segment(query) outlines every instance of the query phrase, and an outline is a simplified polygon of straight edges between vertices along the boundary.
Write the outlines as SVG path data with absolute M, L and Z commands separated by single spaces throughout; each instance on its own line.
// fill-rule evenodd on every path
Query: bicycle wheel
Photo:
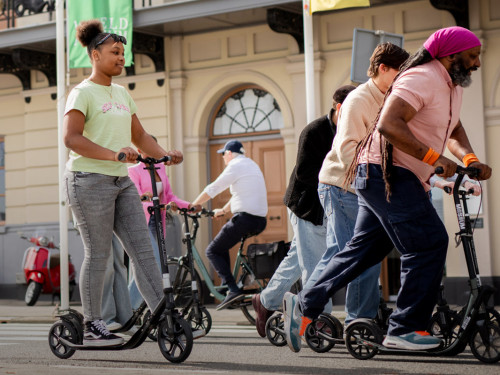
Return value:
M 239 306 L 247 320 L 253 325 L 257 324 L 256 323 L 256 313 L 253 307 L 251 300 L 251 296 L 254 294 L 260 293 L 263 289 L 265 285 L 265 280 L 262 279 L 256 280 L 253 274 L 250 274 L 245 268 L 242 274 L 239 279 L 242 286 L 243 291 L 246 295 L 250 295 L 250 298 L 247 298 L 240 302 Z
M 148 334 L 148 338 L 155 342 L 157 341 L 158 327 L 153 327 L 149 333 Z M 149 309 L 148 309 L 145 314 L 143 320 L 144 321 L 145 321 L 150 317 L 151 313 Z
M 200 330 L 201 329 L 205 330 L 205 333 L 208 334 L 211 329 L 212 325 L 212 319 L 210 314 L 207 308 L 201 305 L 199 309 L 200 315 L 196 318 L 194 308 L 191 308 L 188 313 L 186 319 L 191 325 L 192 331 Z
M 498 326 L 500 326 L 500 313 L 496 310 L 493 308 L 487 308 L 486 310 L 488 314 L 489 322 L 490 322 L 497 325 Z
M 78 338 L 77 329 L 73 325 L 68 322 L 64 320 L 59 320 L 51 326 L 49 333 L 48 338 L 50 348 L 53 354 L 59 358 L 64 359 L 68 359 L 75 353 L 75 349 L 73 349 L 61 342 L 61 338 L 73 344 L 78 344 Z
M 186 360 L 189 356 L 192 350 L 193 344 L 193 337 L 190 325 L 183 319 L 179 317 L 173 317 L 173 333 L 169 335 L 167 328 L 167 321 L 163 320 L 158 327 L 158 345 L 163 356 L 169 361 L 173 363 L 180 363 Z
M 173 290 L 175 306 L 178 308 L 185 308 L 192 300 L 192 282 L 193 278 L 190 271 L 190 267 L 185 264 L 179 265 L 178 260 L 169 260 L 167 263 L 171 282 Z M 199 301 L 203 301 L 201 278 L 195 268 L 194 273 L 194 279 L 197 285 Z
M 486 363 L 497 363 L 500 359 L 500 327 L 493 323 L 487 323 L 485 326 L 475 327 L 471 334 L 469 341 L 469 345 L 474 356 L 479 360 Z

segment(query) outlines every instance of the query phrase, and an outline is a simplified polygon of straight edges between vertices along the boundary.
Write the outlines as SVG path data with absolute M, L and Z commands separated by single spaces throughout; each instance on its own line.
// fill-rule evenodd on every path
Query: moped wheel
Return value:
M 327 352 L 335 346 L 333 339 L 340 339 L 342 336 L 342 330 L 339 330 L 329 318 L 325 316 L 320 316 L 311 322 L 306 329 L 304 335 L 307 344 L 314 352 L 321 353 Z
M 31 280 L 28 285 L 25 296 L 25 301 L 28 306 L 33 306 L 37 301 L 41 293 L 42 288 L 42 284 L 34 281 L 35 280 Z
M 180 363 L 186 360 L 189 356 L 192 350 L 193 344 L 193 338 L 190 325 L 183 319 L 178 317 L 173 317 L 173 333 L 169 334 L 167 329 L 168 325 L 167 320 L 161 321 L 158 327 L 158 345 L 163 356 L 169 361 L 173 363 Z
M 200 330 L 204 330 L 207 335 L 211 329 L 212 325 L 212 319 L 210 314 L 207 308 L 203 306 L 199 306 L 200 316 L 198 317 L 195 316 L 195 312 L 193 306 L 190 310 L 187 316 L 187 320 L 191 325 L 193 331 Z
M 59 320 L 53 324 L 49 332 L 48 339 L 50 348 L 53 354 L 59 358 L 63 359 L 67 359 L 71 357 L 75 352 L 75 350 L 61 342 L 61 338 L 72 343 L 77 344 L 78 342 L 78 336 L 77 331 L 72 324 L 63 320 Z
M 479 360 L 486 363 L 497 363 L 500 359 L 500 327 L 493 323 L 488 322 L 485 326 L 479 327 L 480 326 L 475 327 L 471 334 L 469 341 L 469 345 L 474 356 Z
M 270 343 L 274 345 L 279 347 L 287 345 L 286 338 L 284 331 L 284 324 L 283 315 L 281 312 L 277 312 L 267 319 L 265 327 L 266 336 Z
M 371 345 L 370 343 L 379 344 L 383 341 L 383 334 L 380 328 L 373 322 L 367 319 L 357 319 L 349 324 L 345 331 L 346 336 L 344 341 L 349 352 L 354 358 L 362 360 L 370 359 L 377 354 L 378 349 L 375 345 Z

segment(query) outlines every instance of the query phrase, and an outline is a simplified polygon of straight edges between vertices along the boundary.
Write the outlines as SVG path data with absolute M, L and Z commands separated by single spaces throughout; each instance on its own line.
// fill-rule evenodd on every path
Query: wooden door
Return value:
M 287 212 L 286 207 L 283 203 L 283 198 L 286 188 L 286 183 L 284 149 L 284 144 L 282 139 L 246 141 L 242 137 L 241 141 L 245 150 L 245 155 L 255 161 L 262 170 L 266 184 L 268 204 L 267 225 L 265 230 L 257 236 L 249 238 L 245 244 L 256 243 L 267 243 L 282 240 L 286 241 L 288 237 L 287 232 L 288 227 Z M 220 144 L 210 145 L 210 180 L 213 182 L 225 167 L 222 156 L 215 151 L 224 146 Z M 212 209 L 223 207 L 231 197 L 228 189 L 212 199 Z M 214 219 L 212 222 L 212 239 L 219 232 L 221 228 L 232 216 L 227 215 L 221 219 Z M 239 245 L 239 243 L 230 250 L 231 260 L 233 265 Z M 218 280 L 218 276 L 214 275 L 215 279 Z

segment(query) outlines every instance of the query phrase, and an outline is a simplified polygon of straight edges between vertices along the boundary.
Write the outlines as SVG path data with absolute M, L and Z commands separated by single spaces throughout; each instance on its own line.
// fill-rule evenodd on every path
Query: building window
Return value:
M 0 135 L 0 225 L 4 225 L 5 223 L 6 202 L 5 201 L 5 156 L 4 137 Z
M 220 137 L 236 135 L 251 135 L 254 133 L 277 133 L 283 126 L 283 120 L 280 108 L 274 97 L 269 93 L 261 88 L 256 86 L 240 88 L 233 91 L 226 96 L 216 110 L 212 130 L 212 137 Z

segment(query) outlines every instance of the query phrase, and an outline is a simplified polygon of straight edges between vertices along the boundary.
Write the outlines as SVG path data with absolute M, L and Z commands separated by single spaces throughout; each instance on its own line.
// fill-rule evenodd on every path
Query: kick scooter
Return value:
M 487 285 L 482 285 L 479 273 L 478 264 L 473 239 L 473 232 L 469 216 L 463 212 L 467 212 L 466 194 L 460 194 L 459 190 L 460 184 L 466 174 L 472 178 L 478 176 L 479 170 L 473 167 L 465 168 L 458 166 L 456 171 L 458 175 L 453 188 L 453 197 L 460 230 L 457 234 L 462 243 L 469 276 L 469 285 L 470 289 L 469 298 L 460 315 L 459 323 L 455 327 L 456 331 L 452 339 L 447 343 L 443 343 L 440 347 L 428 350 L 416 351 L 411 351 L 387 348 L 382 345 L 383 333 L 378 326 L 368 319 L 358 319 L 352 322 L 346 329 L 346 345 L 350 354 L 357 359 L 370 359 L 379 352 L 393 354 L 441 356 L 447 356 L 456 355 L 462 352 L 468 343 L 474 356 L 479 360 L 486 363 L 497 363 L 500 359 L 500 328 L 497 322 L 493 320 L 494 316 L 490 312 L 490 299 L 494 292 L 494 288 Z M 437 167 L 435 173 L 439 174 L 443 172 L 442 167 Z
M 83 315 L 72 309 L 66 310 L 53 325 L 49 332 L 49 346 L 54 355 L 63 359 L 70 358 L 78 350 L 123 350 L 136 348 L 144 342 L 153 328 L 157 328 L 157 342 L 163 356 L 170 362 L 177 363 L 185 361 L 191 353 L 193 345 L 193 338 L 190 325 L 181 318 L 174 305 L 174 296 L 166 263 L 167 257 L 161 220 L 155 220 L 161 263 L 164 296 L 154 311 L 144 319 L 143 323 L 138 330 L 129 340 L 120 345 L 99 347 L 83 346 Z M 160 219 L 162 205 L 159 202 L 155 179 L 155 165 L 170 160 L 170 156 L 165 156 L 161 159 L 145 158 L 138 156 L 137 160 L 145 163 L 151 177 L 153 194 L 153 206 L 149 208 L 150 213 Z M 125 156 L 122 152 L 119 156 L 119 160 L 123 160 Z

